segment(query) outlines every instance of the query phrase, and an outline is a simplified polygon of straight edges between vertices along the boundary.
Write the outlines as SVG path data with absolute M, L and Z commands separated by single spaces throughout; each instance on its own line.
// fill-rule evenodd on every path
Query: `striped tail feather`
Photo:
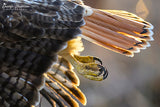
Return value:
M 150 46 L 150 45 L 148 41 L 152 41 L 153 39 L 152 37 L 153 33 L 152 31 L 153 27 L 150 23 L 145 21 L 141 18 L 131 13 L 125 11 L 117 10 L 103 10 L 93 9 L 93 11 L 92 15 L 85 17 L 86 25 L 82 27 L 81 28 L 83 36 L 86 39 L 100 45 L 105 48 L 109 49 L 115 52 L 126 55 L 127 56 L 133 57 L 134 55 L 134 53 L 136 53 L 140 52 L 140 49 L 147 49 L 145 48 Z

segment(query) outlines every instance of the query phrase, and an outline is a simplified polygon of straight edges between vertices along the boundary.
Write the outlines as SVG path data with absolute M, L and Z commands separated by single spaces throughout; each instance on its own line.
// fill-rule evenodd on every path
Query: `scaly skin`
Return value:
M 102 66 L 102 62 L 99 58 L 91 56 L 82 56 L 74 55 L 75 58 L 79 61 L 83 63 L 93 63 L 91 62 L 95 63 L 97 60 Z
M 71 48 L 69 47 L 67 47 L 67 48 L 59 52 L 58 55 L 62 56 L 65 59 L 71 63 L 74 68 L 74 70 L 75 70 L 80 74 L 84 76 L 86 78 L 97 81 L 101 81 L 107 77 L 108 73 L 104 67 L 103 68 L 101 60 L 95 57 L 91 56 L 83 56 L 75 55 L 74 53 L 70 53 L 68 50 Z

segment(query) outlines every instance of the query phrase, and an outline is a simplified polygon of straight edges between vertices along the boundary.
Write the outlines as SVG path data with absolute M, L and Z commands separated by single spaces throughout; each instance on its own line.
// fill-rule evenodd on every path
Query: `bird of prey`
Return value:
M 58 106 L 63 107 L 69 106 L 74 107 L 78 107 L 80 102 L 84 105 L 86 105 L 86 97 L 78 87 L 79 85 L 79 80 L 76 72 L 89 79 L 99 81 L 103 80 L 107 77 L 108 73 L 105 67 L 103 67 L 102 62 L 99 58 L 91 56 L 80 56 L 80 52 L 84 50 L 81 38 L 86 39 L 103 47 L 118 53 L 131 57 L 142 49 L 150 46 L 148 41 L 153 40 L 152 35 L 153 35 L 152 31 L 153 27 L 150 23 L 145 21 L 141 18 L 129 12 L 116 10 L 103 10 L 95 9 L 85 5 L 81 0 L 1 0 L 0 3 L 0 72 L 0 107 L 32 107 L 40 105 L 40 97 L 43 97 L 54 107 Z

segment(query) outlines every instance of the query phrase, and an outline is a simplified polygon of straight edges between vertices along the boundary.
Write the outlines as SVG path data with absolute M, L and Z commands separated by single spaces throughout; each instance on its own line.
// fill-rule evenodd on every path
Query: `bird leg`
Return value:
M 101 60 L 95 57 L 91 56 L 85 56 L 73 55 L 67 52 L 64 52 L 68 49 L 65 49 L 60 52 L 59 53 L 60 57 L 61 56 L 71 63 L 74 68 L 74 70 L 75 70 L 80 74 L 84 76 L 86 78 L 93 80 L 99 81 L 103 80 L 107 77 L 108 73 L 106 69 L 102 66 L 102 64 Z M 98 64 L 97 62 L 98 60 Z

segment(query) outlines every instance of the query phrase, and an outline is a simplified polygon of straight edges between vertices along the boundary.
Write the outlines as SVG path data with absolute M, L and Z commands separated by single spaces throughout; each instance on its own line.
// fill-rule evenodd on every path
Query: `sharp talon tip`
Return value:
M 108 73 L 107 69 L 100 65 L 97 66 L 101 69 L 99 69 L 100 72 L 98 76 L 100 76 L 103 72 L 103 80 L 107 78 L 108 77 Z
M 97 75 L 100 76 L 103 72 L 102 71 Z
M 99 62 L 100 62 L 101 66 L 103 64 L 101 60 L 99 58 L 95 57 L 93 57 L 93 59 Z
M 106 69 L 102 66 L 98 66 L 100 67 L 99 71 L 101 72 L 98 74 L 98 76 L 102 74 L 105 70 Z
M 106 68 L 105 71 L 103 75 L 103 80 L 105 80 L 108 76 L 108 72 Z

